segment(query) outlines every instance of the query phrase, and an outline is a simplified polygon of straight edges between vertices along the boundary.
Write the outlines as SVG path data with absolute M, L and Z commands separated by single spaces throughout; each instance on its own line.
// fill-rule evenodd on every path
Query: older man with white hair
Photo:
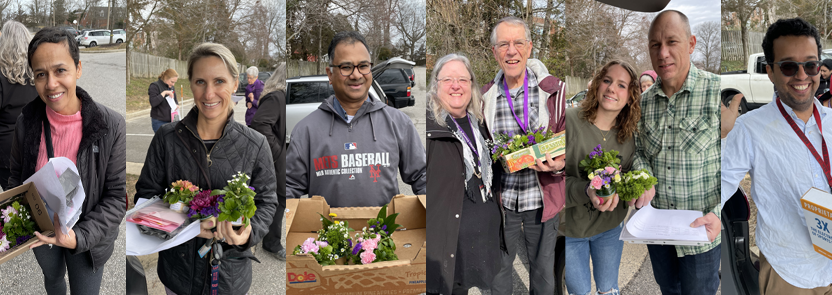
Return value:
M 518 135 L 543 126 L 555 133 L 565 130 L 565 103 L 563 91 L 564 85 L 559 79 L 549 74 L 544 64 L 538 60 L 529 58 L 532 52 L 532 43 L 529 29 L 523 20 L 515 17 L 507 17 L 498 21 L 494 27 L 491 35 L 492 51 L 501 69 L 493 80 L 483 87 L 484 115 L 490 133 L 512 132 Z M 530 267 L 530 294 L 553 294 L 555 285 L 554 278 L 555 248 L 559 219 L 557 215 L 565 205 L 564 156 L 548 157 L 543 161 L 539 160 L 531 168 L 505 175 L 501 180 L 500 198 L 505 214 L 505 237 L 508 255 L 503 257 L 502 268 L 495 278 L 492 294 L 512 294 L 512 278 L 513 264 L 517 251 L 517 241 L 525 241 Z

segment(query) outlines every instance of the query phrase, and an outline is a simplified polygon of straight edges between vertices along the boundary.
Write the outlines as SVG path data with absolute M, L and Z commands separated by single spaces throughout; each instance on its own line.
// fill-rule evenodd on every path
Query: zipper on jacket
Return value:
M 208 166 L 210 168 L 212 164 L 211 153 L 216 146 L 216 142 L 209 151 L 207 147 L 201 139 L 201 143 L 206 151 Z M 185 126 L 192 134 L 193 135 L 197 138 L 200 138 L 187 126 Z M 219 139 L 218 138 L 217 142 L 224 137 L 224 132 Z

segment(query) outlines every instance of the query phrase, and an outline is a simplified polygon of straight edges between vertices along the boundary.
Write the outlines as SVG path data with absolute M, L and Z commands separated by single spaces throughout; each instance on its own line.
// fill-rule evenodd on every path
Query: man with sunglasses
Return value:
M 818 30 L 802 18 L 780 19 L 769 27 L 762 44 L 766 60 L 768 77 L 775 86 L 777 97 L 771 102 L 738 118 L 734 107 L 730 110 L 723 106 L 722 134 L 727 134 L 723 140 L 721 191 L 722 205 L 732 196 L 747 173 L 752 177 L 751 195 L 757 207 L 757 244 L 760 250 L 760 263 L 759 284 L 761 294 L 832 294 L 832 260 L 816 252 L 813 248 L 800 200 L 802 195 L 813 187 L 830 192 L 830 179 L 828 144 L 832 142 L 832 110 L 822 107 L 813 95 L 819 85 L 821 45 Z M 719 228 L 719 219 L 709 221 Z
M 720 212 L 719 201 L 720 150 L 719 141 L 720 118 L 719 107 L 720 76 L 695 68 L 690 58 L 696 46 L 696 38 L 691 32 L 688 19 L 681 11 L 667 10 L 658 14 L 650 25 L 648 33 L 648 49 L 652 65 L 658 76 L 656 83 L 642 94 L 641 113 L 636 140 L 636 152 L 632 170 L 648 169 L 659 182 L 641 197 L 628 203 L 639 209 L 649 204 L 658 209 L 701 211 L 704 215 L 717 217 Z M 697 246 L 687 245 L 647 245 L 653 269 L 653 275 L 663 294 L 715 294 L 720 284 L 719 274 L 720 256 L 719 223 L 712 227 L 706 227 L 709 242 Z M 694 223 L 691 227 L 698 227 L 702 225 Z
M 320 106 L 297 124 L 294 128 L 287 156 L 286 186 L 288 198 L 298 198 L 305 194 L 323 196 L 331 207 L 381 206 L 389 203 L 392 197 L 399 193 L 397 173 L 401 175 L 402 181 L 410 185 L 415 194 L 426 194 L 426 159 L 425 150 L 419 135 L 410 118 L 400 111 L 370 98 L 368 94 L 373 82 L 371 58 L 363 36 L 356 32 L 338 32 L 330 43 L 328 52 L 331 62 L 326 72 L 335 94 L 325 100 Z
M 559 219 L 557 215 L 565 205 L 564 156 L 537 161 L 536 165 L 501 177 L 500 198 L 505 216 L 505 239 L 508 253 L 503 257 L 501 270 L 495 277 L 492 290 L 492 294 L 513 294 L 513 263 L 516 256 L 518 244 L 526 247 L 529 264 L 529 294 L 554 294 L 554 276 L 555 248 Z M 516 134 L 524 134 L 529 130 L 544 126 L 556 133 L 565 130 L 565 102 L 562 82 L 550 74 L 543 63 L 535 59 L 529 59 L 532 49 L 529 28 L 522 19 L 507 16 L 496 23 L 491 34 L 492 52 L 501 69 L 493 80 L 483 87 L 484 115 L 489 132 L 496 133 L 512 132 Z

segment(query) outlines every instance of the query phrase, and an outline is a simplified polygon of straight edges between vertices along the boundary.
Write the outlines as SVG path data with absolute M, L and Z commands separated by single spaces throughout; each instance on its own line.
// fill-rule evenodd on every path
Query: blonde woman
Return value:
M 168 69 L 160 74 L 157 81 L 150 84 L 148 90 L 149 100 L 152 107 L 150 113 L 152 122 L 152 126 L 154 133 L 163 125 L 173 121 L 172 112 L 178 108 L 178 101 L 174 86 L 179 77 L 177 72 L 173 69 Z M 177 106 L 173 111 L 167 100 L 168 98 L 172 98 Z
M 0 31 L 0 155 L 5 155 L 0 158 L 0 188 L 9 189 L 7 183 L 10 175 L 9 160 L 9 155 L 12 144 L 12 139 L 17 119 L 25 105 L 38 97 L 34 84 L 32 71 L 27 62 L 27 46 L 32 37 L 24 25 L 18 22 L 11 20 L 5 23 Z

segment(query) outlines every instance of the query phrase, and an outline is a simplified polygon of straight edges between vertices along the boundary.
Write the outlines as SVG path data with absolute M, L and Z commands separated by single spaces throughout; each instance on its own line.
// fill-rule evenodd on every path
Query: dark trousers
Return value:
M 702 254 L 677 257 L 675 246 L 647 245 L 652 265 L 654 277 L 660 288 L 663 295 L 679 294 L 690 295 L 711 295 L 715 294 L 720 284 L 720 279 L 718 275 L 720 263 L 721 247 L 718 246 Z
M 269 231 L 265 237 L 264 236 L 262 247 L 269 252 L 276 253 L 285 248 L 281 243 L 282 230 L 283 226 L 283 218 L 286 210 L 285 206 L 278 205 L 272 222 L 269 227 Z
M 555 285 L 554 276 L 555 250 L 559 217 L 557 216 L 541 224 L 543 208 L 522 212 L 506 210 L 505 215 L 505 239 L 508 253 L 503 255 L 502 262 L 502 267 L 499 273 L 495 276 L 491 294 L 513 294 L 513 285 L 512 274 L 514 270 L 513 265 L 517 252 L 518 242 L 526 247 L 529 264 L 530 283 L 529 294 L 554 294 Z
M 81 253 L 76 255 L 71 254 L 67 249 L 56 246 L 50 248 L 47 244 L 33 249 L 37 261 L 44 275 L 44 283 L 47 295 L 58 294 L 65 295 L 67 287 L 64 277 L 68 274 L 71 295 L 92 294 L 98 294 L 102 280 L 104 268 L 93 271 L 92 262 L 88 252 Z

